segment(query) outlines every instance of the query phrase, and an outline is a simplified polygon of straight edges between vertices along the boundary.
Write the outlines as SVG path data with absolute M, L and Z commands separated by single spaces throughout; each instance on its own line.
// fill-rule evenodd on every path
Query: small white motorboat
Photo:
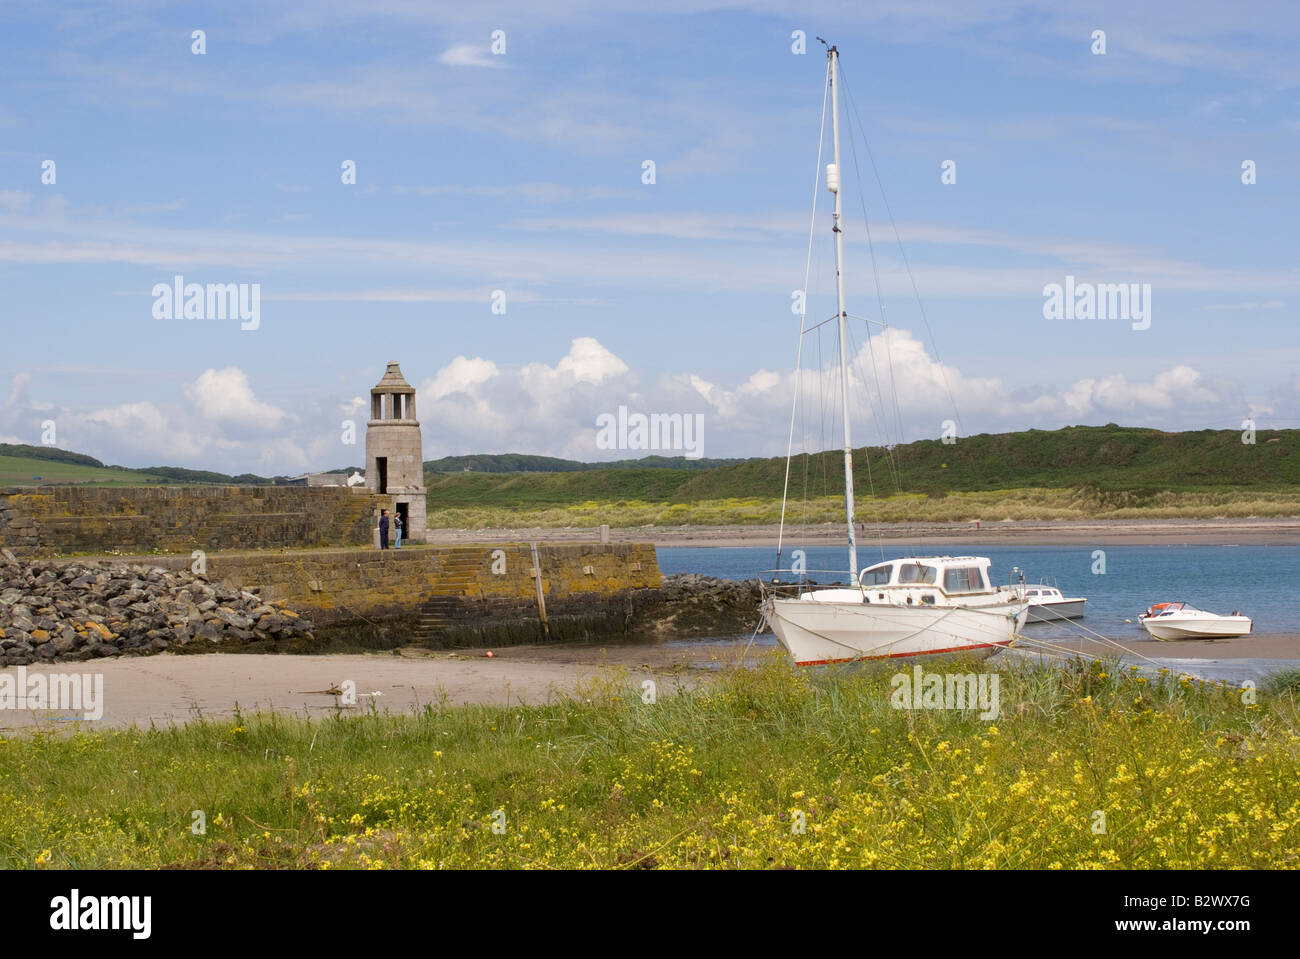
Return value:
M 1081 597 L 1066 598 L 1060 589 L 1042 582 L 1038 584 L 1027 584 L 1024 572 L 1018 566 L 1012 568 L 1009 577 L 1011 583 L 999 587 L 1000 592 L 1012 594 L 1028 605 L 1028 623 L 1045 622 L 1083 618 L 1086 599 Z
M 1237 637 L 1249 634 L 1253 624 L 1250 618 L 1235 612 L 1228 617 L 1200 609 L 1189 603 L 1177 602 L 1155 604 L 1139 617 L 1139 621 L 1151 636 L 1160 640 L 1205 639 Z
M 1023 597 L 1029 604 L 1028 622 L 1076 619 L 1084 616 L 1085 597 L 1065 598 L 1059 588 L 1044 586 L 1026 588 Z
M 1086 599 L 1081 597 L 1065 598 L 1059 588 L 1045 585 L 1028 585 L 1020 584 L 1000 587 L 1002 591 L 1014 594 L 1022 601 L 1028 604 L 1028 622 L 1032 623 L 1083 618 Z

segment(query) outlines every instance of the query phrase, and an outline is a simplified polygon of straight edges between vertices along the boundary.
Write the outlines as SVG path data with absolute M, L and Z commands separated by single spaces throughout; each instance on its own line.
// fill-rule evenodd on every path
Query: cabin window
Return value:
M 985 588 L 983 579 L 982 570 L 978 567 L 959 567 L 946 570 L 944 578 L 944 590 L 950 593 L 958 593 L 979 591 Z
M 899 582 L 903 584 L 913 584 L 917 583 L 934 585 L 937 581 L 937 572 L 936 568 L 919 564 L 905 564 L 899 570 Z
M 868 587 L 889 585 L 892 575 L 893 564 L 887 564 L 885 565 L 871 568 L 864 571 L 861 577 L 861 584 Z

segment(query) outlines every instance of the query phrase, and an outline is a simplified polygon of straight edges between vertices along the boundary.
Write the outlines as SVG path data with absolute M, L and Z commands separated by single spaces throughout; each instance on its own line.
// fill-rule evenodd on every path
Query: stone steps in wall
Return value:
M 455 552 L 441 557 L 433 582 L 436 595 L 428 596 L 419 609 L 414 639 L 415 643 L 432 643 L 443 633 L 459 623 L 464 614 L 463 602 L 484 596 L 484 576 L 491 563 L 490 556 L 478 549 Z
M 420 643 L 429 642 L 452 625 L 454 615 L 459 605 L 457 596 L 441 596 L 426 600 L 421 606 L 415 634 L 415 642 Z

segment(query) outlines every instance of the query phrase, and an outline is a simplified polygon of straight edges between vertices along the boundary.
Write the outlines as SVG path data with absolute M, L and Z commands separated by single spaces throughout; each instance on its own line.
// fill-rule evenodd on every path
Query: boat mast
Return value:
M 858 569 L 856 551 L 851 433 L 848 399 L 849 395 L 848 353 L 843 265 L 843 233 L 841 228 L 842 196 L 840 182 L 840 147 L 838 105 L 838 54 L 836 46 L 829 46 L 829 52 L 832 100 L 833 138 L 833 163 L 827 168 L 827 188 L 834 195 L 833 230 L 836 242 L 837 305 L 840 348 L 840 376 L 841 380 L 845 482 L 845 504 L 849 554 L 849 570 L 856 584 Z

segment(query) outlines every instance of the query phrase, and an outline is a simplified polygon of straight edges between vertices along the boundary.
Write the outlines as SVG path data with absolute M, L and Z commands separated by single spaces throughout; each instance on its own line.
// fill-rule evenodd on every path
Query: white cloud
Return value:
M 85 413 L 74 410 L 61 411 L 58 416 L 60 448 L 83 452 L 90 452 L 109 463 L 125 460 L 137 465 L 166 465 L 189 466 L 205 452 L 209 440 L 180 424 L 150 401 L 139 401 L 103 408 Z
M 1158 374 L 1148 383 L 1130 383 L 1121 373 L 1097 380 L 1085 379 L 1074 383 L 1066 394 L 1066 405 L 1078 415 L 1099 414 L 1126 414 L 1162 412 L 1177 408 L 1192 409 L 1223 405 L 1226 415 L 1228 398 L 1205 384 L 1200 372 L 1188 366 L 1178 366 Z
M 34 198 L 33 194 L 24 191 L 6 190 L 0 190 L 0 210 L 10 213 L 16 213 L 24 211 L 29 208 Z
M 308 301 L 471 302 L 500 287 L 518 301 L 540 299 L 536 285 L 598 285 L 633 290 L 712 292 L 772 288 L 775 277 L 795 278 L 801 273 L 789 256 L 788 240 L 807 232 L 807 220 L 795 215 L 721 217 L 688 211 L 578 218 L 537 218 L 518 221 L 517 232 L 488 240 L 434 241 L 358 235 L 303 235 L 138 225 L 100 220 L 81 207 L 70 212 L 53 197 L 43 202 L 40 215 L 0 209 L 0 261 L 24 264 L 132 264 L 178 270 L 201 266 L 226 266 L 250 270 L 295 269 L 307 260 L 321 267 L 351 270 L 366 266 L 426 277 L 435 270 L 475 286 L 398 286 L 348 291 L 267 292 L 265 298 Z M 1300 288 L 1295 270 L 1223 268 L 1102 241 L 1005 234 L 959 227 L 903 224 L 900 228 L 905 244 L 1005 249 L 1021 255 L 997 258 L 998 267 L 954 262 L 956 252 L 915 261 L 910 273 L 885 243 L 877 263 L 883 290 L 908 290 L 914 280 L 927 297 L 1014 297 L 1040 309 L 1042 287 L 1072 272 L 1082 279 L 1138 280 L 1166 293 L 1204 291 L 1248 294 L 1271 309 L 1277 294 Z M 663 237 L 678 241 L 648 257 L 645 248 L 608 245 L 603 235 Z M 717 239 L 745 236 L 749 247 L 742 258 Z M 538 243 L 532 232 L 551 230 L 572 234 Z M 1058 261 L 1053 267 L 1040 265 L 1043 255 Z M 850 248 L 866 240 L 853 233 Z M 819 260 L 814 265 L 824 273 L 830 265 Z
M 465 288 L 427 288 L 395 287 L 344 291 L 305 291 L 264 295 L 262 299 L 270 301 L 323 302 L 388 302 L 411 303 L 427 302 L 446 303 L 461 303 L 472 302 L 490 304 L 495 289 L 487 287 Z M 507 290 L 508 300 L 519 302 L 537 302 L 542 298 L 536 293 L 525 290 Z
M 1283 300 L 1269 300 L 1264 302 L 1249 301 L 1232 304 L 1225 304 L 1205 305 L 1199 308 L 1204 311 L 1224 311 L 1245 312 L 1249 311 L 1281 309 L 1287 304 Z
M 624 374 L 628 371 L 628 366 L 620 359 L 591 337 L 579 337 L 572 341 L 570 352 L 557 363 L 557 371 L 571 374 L 577 382 L 599 383 L 606 379 Z
M 434 402 L 455 393 L 472 393 L 475 387 L 487 382 L 498 375 L 498 369 L 495 363 L 480 357 L 470 358 L 458 356 L 436 374 L 434 378 L 422 385 L 418 396 Z
M 221 370 L 207 369 L 184 391 L 204 418 L 235 426 L 266 430 L 275 429 L 284 424 L 288 416 L 285 412 L 256 398 L 249 383 L 247 375 L 235 367 L 228 367 Z
M 568 354 L 553 364 L 499 365 L 483 357 L 458 357 L 421 388 L 421 418 L 439 426 L 426 434 L 426 457 L 475 451 L 514 451 L 596 460 L 642 454 L 634 451 L 601 451 L 595 447 L 595 418 L 624 406 L 636 413 L 704 413 L 708 456 L 778 455 L 785 451 L 796 376 L 759 369 L 731 387 L 684 370 L 644 385 L 627 363 L 591 337 L 574 339 Z M 1213 380 L 1186 364 L 1154 372 L 1148 380 L 1132 380 L 1119 373 L 1057 386 L 1013 388 L 998 378 L 969 376 L 956 366 L 938 363 L 909 331 L 893 328 L 873 335 L 853 357 L 850 375 L 855 445 L 903 442 L 940 436 L 945 419 L 957 419 L 962 435 L 1116 421 L 1165 429 L 1234 428 L 1244 412 L 1236 383 Z M 829 365 L 821 372 L 805 369 L 798 379 L 803 413 L 798 421 L 810 434 L 796 442 L 796 450 L 836 447 L 840 441 L 838 418 L 829 412 L 838 406 L 839 368 Z M 1287 387 L 1277 391 L 1269 410 L 1300 408 L 1300 391 Z
M 593 461 L 642 455 L 647 451 L 597 449 L 595 418 L 623 406 L 640 413 L 702 413 L 705 418 L 704 452 L 708 457 L 784 454 L 796 375 L 759 369 L 730 386 L 686 370 L 644 384 L 630 365 L 593 337 L 577 337 L 556 361 L 509 365 L 481 356 L 457 356 L 419 386 L 419 413 L 425 427 L 425 458 L 468 452 L 523 452 Z M 851 369 L 855 446 L 938 437 L 944 420 L 957 418 L 962 435 L 1113 421 L 1165 429 L 1235 428 L 1245 414 L 1259 415 L 1261 429 L 1294 423 L 1300 415 L 1300 376 L 1247 404 L 1238 385 L 1184 364 L 1152 372 L 1147 379 L 1132 379 L 1118 373 L 1053 386 L 1011 388 L 1000 379 L 968 376 L 955 366 L 938 363 L 909 331 L 895 328 L 873 335 L 855 354 Z M 294 402 L 301 420 L 257 398 L 241 369 L 206 369 L 180 396 L 168 402 L 134 399 L 89 410 L 57 406 L 33 394 L 39 381 L 17 373 L 0 414 L 0 435 L 24 436 L 46 416 L 56 419 L 61 447 L 136 466 L 164 464 L 269 475 L 360 465 L 360 447 L 340 445 L 336 416 L 366 411 L 366 397 L 310 396 Z M 798 378 L 801 403 L 796 450 L 838 446 L 838 370 L 829 363 L 822 371 L 805 369 Z
M 484 357 L 457 357 L 419 387 L 419 415 L 426 425 L 437 423 L 437 430 L 426 430 L 425 458 L 467 451 L 513 451 L 592 459 L 599 455 L 594 442 L 596 414 L 627 402 L 633 392 L 627 364 L 592 337 L 578 337 L 554 364 L 537 361 L 520 366 L 502 367 Z
M 439 57 L 439 62 L 447 65 L 459 67 L 493 67 L 498 65 L 497 60 L 482 44 L 456 44 L 443 52 Z
M 165 436 L 169 431 L 167 420 L 164 414 L 152 403 L 146 401 L 126 404 L 94 411 L 85 415 L 84 422 L 102 426 L 123 434 L 158 437 Z
M 23 371 L 15 374 L 12 378 L 10 392 L 6 404 L 7 407 L 16 407 L 24 396 L 28 385 L 31 379 L 30 373 Z

